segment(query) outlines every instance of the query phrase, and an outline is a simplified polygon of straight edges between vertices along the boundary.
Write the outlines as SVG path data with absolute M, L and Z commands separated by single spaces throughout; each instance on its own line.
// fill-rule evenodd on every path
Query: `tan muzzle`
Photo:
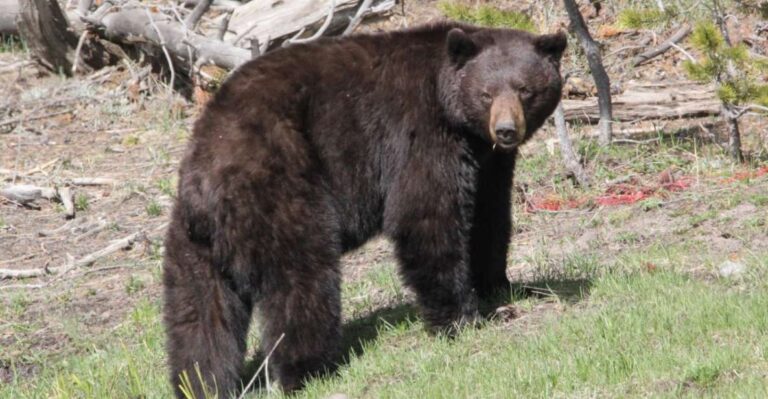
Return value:
M 525 138 L 526 130 L 526 123 L 522 104 L 516 92 L 509 91 L 495 98 L 491 107 L 489 129 L 490 139 L 494 149 L 499 148 L 503 150 L 513 149 L 520 145 Z

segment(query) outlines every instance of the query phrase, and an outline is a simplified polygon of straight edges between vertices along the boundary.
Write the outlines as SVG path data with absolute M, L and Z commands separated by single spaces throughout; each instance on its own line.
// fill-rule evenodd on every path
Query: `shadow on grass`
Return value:
M 382 329 L 418 319 L 419 315 L 418 310 L 411 304 L 404 303 L 395 306 L 379 309 L 366 316 L 349 321 L 343 325 L 341 351 L 343 355 L 338 362 L 338 367 L 344 367 L 355 357 L 364 355 L 365 348 L 377 340 L 379 333 Z M 562 301 L 573 303 L 579 302 L 587 297 L 592 283 L 591 279 L 582 278 L 568 279 L 549 278 L 536 280 L 528 283 L 519 283 L 511 284 L 509 292 L 501 292 L 489 300 L 479 302 L 479 311 L 485 318 L 490 319 L 498 307 L 529 298 L 542 298 L 547 299 L 555 297 Z M 246 363 L 244 376 L 249 376 L 242 381 L 244 385 L 256 371 L 264 360 L 264 352 L 258 352 L 255 357 Z M 250 395 L 261 395 L 266 394 L 266 383 L 263 372 L 261 372 Z M 327 373 L 316 378 L 326 378 L 334 373 Z
M 354 357 L 361 356 L 364 352 L 364 348 L 377 340 L 380 329 L 398 325 L 405 322 L 416 320 L 418 316 L 417 310 L 413 305 L 404 303 L 391 307 L 383 308 L 375 311 L 366 316 L 349 321 L 343 325 L 342 330 L 341 352 L 343 355 L 337 363 L 340 368 L 348 364 Z M 265 353 L 259 350 L 254 357 L 245 363 L 242 385 L 247 383 L 264 361 Z M 250 395 L 263 395 L 267 393 L 265 375 L 262 370 L 250 391 Z M 318 378 L 329 378 L 329 373 L 315 377 Z
M 478 307 L 481 315 L 488 319 L 492 318 L 497 308 L 501 306 L 512 304 L 518 301 L 534 298 L 547 299 L 551 299 L 555 298 L 561 301 L 569 303 L 577 303 L 588 297 L 592 284 L 592 279 L 584 278 L 546 278 L 523 283 L 514 283 L 510 285 L 510 291 L 506 292 L 501 292 L 491 298 L 491 299 L 480 302 Z

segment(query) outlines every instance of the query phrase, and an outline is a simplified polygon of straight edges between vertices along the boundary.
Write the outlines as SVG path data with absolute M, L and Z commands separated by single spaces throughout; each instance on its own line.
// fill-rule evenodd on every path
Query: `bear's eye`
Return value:
M 532 94 L 532 93 L 529 88 L 525 86 L 522 86 L 517 90 L 520 96 L 524 98 L 530 98 Z
M 490 93 L 484 91 L 484 92 L 481 93 L 481 98 L 483 102 L 489 104 L 491 103 L 493 99 Z

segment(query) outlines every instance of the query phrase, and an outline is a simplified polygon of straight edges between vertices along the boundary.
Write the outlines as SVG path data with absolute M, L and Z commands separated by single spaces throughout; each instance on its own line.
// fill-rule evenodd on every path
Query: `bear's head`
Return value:
M 562 82 L 559 70 L 560 59 L 568 43 L 564 33 L 536 35 L 521 31 L 501 29 L 479 29 L 467 26 L 462 28 L 453 28 L 447 33 L 445 50 L 447 55 L 441 74 L 439 91 L 442 105 L 450 122 L 484 139 L 498 151 L 511 151 L 524 142 L 541 126 L 560 101 Z

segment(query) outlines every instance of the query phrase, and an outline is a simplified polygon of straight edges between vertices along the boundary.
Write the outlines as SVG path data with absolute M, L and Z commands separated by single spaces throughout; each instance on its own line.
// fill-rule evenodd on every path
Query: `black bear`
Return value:
M 164 317 L 172 384 L 179 396 L 180 373 L 187 371 L 194 389 L 231 393 L 239 388 L 250 318 L 255 307 L 262 321 L 261 346 L 266 352 L 284 335 L 269 363 L 285 391 L 300 388 L 307 377 L 334 367 L 340 339 L 340 255 L 382 232 L 394 242 L 404 283 L 414 291 L 426 325 L 438 331 L 475 318 L 478 300 L 510 287 L 504 272 L 511 231 L 510 194 L 517 149 L 546 121 L 561 97 L 560 58 L 566 46 L 565 34 L 536 35 L 517 30 L 480 28 L 456 23 L 444 23 L 401 31 L 325 39 L 277 50 L 243 65 L 228 78 L 196 122 L 191 142 L 180 168 L 179 191 L 167 237 L 164 270 Z

